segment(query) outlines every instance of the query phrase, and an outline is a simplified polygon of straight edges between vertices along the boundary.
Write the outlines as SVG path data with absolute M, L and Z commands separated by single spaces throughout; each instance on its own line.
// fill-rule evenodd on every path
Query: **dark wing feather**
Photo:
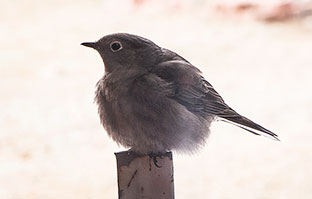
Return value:
M 222 120 L 233 124 L 257 135 L 261 135 L 266 134 L 277 140 L 278 140 L 277 135 L 270 131 L 257 124 L 245 117 L 240 115 L 226 104 L 222 98 L 212 86 L 212 85 L 203 78 L 200 71 L 195 67 L 189 63 L 182 60 L 174 60 L 170 61 L 162 62 L 153 68 L 152 72 L 156 74 L 163 79 L 171 83 L 175 90 L 174 94 L 170 97 L 174 99 L 178 102 L 186 107 L 190 111 L 205 117 L 213 115 L 214 116 L 218 116 Z

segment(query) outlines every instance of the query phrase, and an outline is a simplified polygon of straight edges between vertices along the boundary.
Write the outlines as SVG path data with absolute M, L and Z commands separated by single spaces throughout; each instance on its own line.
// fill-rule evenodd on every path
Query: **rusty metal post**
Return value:
M 174 186 L 172 153 L 168 151 L 165 155 L 157 156 L 156 157 L 157 162 L 155 166 L 153 159 L 150 156 L 146 155 L 145 156 L 139 155 L 133 152 L 124 151 L 122 152 L 115 153 L 117 161 L 118 183 L 118 191 L 119 199 L 174 199 Z

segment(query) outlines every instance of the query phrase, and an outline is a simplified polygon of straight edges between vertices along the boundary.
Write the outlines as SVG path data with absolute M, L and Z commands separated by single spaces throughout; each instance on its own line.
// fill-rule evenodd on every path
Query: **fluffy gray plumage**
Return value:
M 204 79 L 199 69 L 177 54 L 169 50 L 159 47 L 150 40 L 134 35 L 123 33 L 118 33 L 105 36 L 96 42 L 87 42 L 82 45 L 96 49 L 102 57 L 105 67 L 105 76 L 97 83 L 97 87 L 95 100 L 98 105 L 100 120 L 110 137 L 119 144 L 141 154 L 160 153 L 170 150 L 191 153 L 203 146 L 210 132 L 209 128 L 212 121 L 218 118 L 224 121 L 231 123 L 257 135 L 265 135 L 278 140 L 277 135 L 246 118 L 240 115 L 227 105 L 211 84 Z

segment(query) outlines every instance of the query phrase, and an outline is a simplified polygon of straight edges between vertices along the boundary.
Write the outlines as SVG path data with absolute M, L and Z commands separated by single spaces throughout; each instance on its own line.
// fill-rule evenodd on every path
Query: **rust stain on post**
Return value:
M 157 164 L 156 166 L 150 156 L 146 155 L 142 156 L 137 154 L 133 152 L 124 151 L 122 152 L 115 153 L 117 161 L 118 181 L 118 189 L 119 199 L 139 199 L 143 198 L 148 199 L 174 199 L 174 189 L 173 172 L 173 168 L 172 153 L 168 151 L 165 155 L 156 156 Z

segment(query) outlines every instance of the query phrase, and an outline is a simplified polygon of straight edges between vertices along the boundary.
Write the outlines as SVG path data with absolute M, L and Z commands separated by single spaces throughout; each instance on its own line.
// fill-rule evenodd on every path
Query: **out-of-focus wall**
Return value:
M 238 128 L 219 122 L 213 124 L 212 133 L 206 147 L 198 154 L 191 156 L 174 154 L 176 198 L 248 198 L 261 199 L 312 198 L 312 144 L 311 124 L 312 118 L 312 82 L 311 78 L 312 68 L 312 25 L 311 18 L 301 18 L 273 23 L 268 23 L 261 20 L 262 9 L 255 15 L 252 9 L 247 12 L 231 11 L 238 1 L 225 1 L 221 2 L 207 1 L 99 1 L 9 1 L 0 3 L 0 171 L 0 199 L 80 199 L 117 198 L 116 165 L 113 152 L 121 149 L 108 138 L 99 122 L 96 107 L 93 101 L 95 83 L 103 74 L 103 65 L 99 55 L 95 51 L 79 46 L 82 41 L 94 41 L 107 34 L 115 32 L 127 32 L 141 35 L 150 39 L 161 46 L 174 50 L 202 70 L 204 75 L 229 104 L 236 110 L 278 134 L 282 141 L 276 142 L 250 134 Z

